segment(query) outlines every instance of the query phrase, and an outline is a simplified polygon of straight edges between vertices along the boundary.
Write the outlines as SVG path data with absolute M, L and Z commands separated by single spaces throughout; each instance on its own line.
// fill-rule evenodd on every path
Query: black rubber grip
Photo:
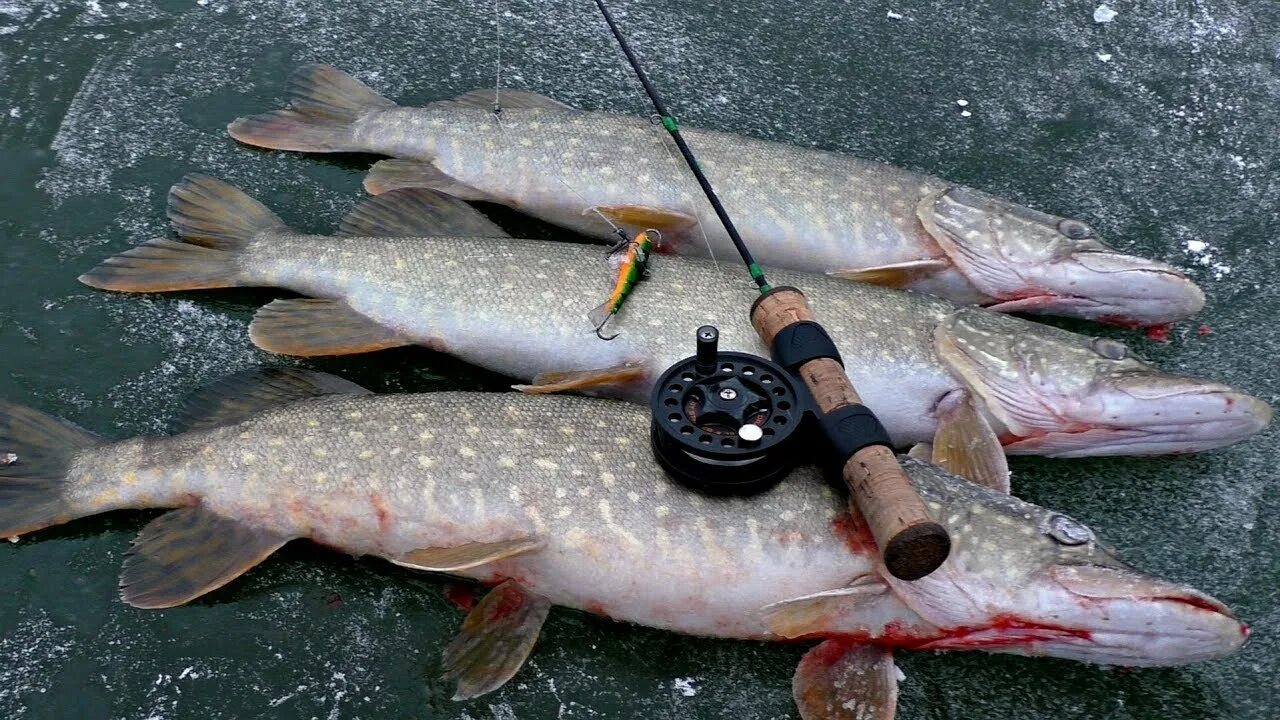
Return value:
M 839 408 L 827 414 L 820 414 L 818 418 L 823 434 L 833 450 L 836 459 L 842 466 L 851 457 L 864 448 L 874 445 L 881 445 L 892 448 L 891 440 L 886 430 L 871 410 L 862 404 L 854 404 Z
M 838 349 L 823 327 L 815 321 L 798 321 L 787 326 L 777 333 L 772 343 L 772 359 L 793 374 L 806 363 L 815 359 L 830 358 L 843 365 Z

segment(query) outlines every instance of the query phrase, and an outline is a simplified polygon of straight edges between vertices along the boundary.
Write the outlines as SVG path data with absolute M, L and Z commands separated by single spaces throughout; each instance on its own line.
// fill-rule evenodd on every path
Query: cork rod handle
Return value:
M 884 565 L 894 576 L 906 580 L 914 580 L 926 576 L 944 562 L 950 550 L 950 541 L 946 529 L 931 519 L 924 503 L 906 475 L 892 450 L 879 444 L 860 449 L 847 460 L 841 473 L 850 491 L 851 511 L 862 513 L 881 552 Z M 862 403 L 843 366 L 833 358 L 812 359 L 800 367 L 798 373 L 814 399 L 819 413 L 826 414 L 849 405 Z M 764 344 L 771 347 L 775 336 L 784 328 L 796 322 L 814 320 L 806 296 L 792 288 L 778 288 L 758 301 L 752 312 L 752 323 Z

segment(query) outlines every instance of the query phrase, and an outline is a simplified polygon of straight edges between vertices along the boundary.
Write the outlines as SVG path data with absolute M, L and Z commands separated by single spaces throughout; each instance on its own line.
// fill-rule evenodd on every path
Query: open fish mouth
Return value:
M 956 266 L 974 286 L 993 299 L 990 310 L 1049 313 L 1130 326 L 1158 325 L 1188 317 L 1204 307 L 1204 293 L 1183 273 L 1165 263 L 1122 253 L 1106 245 L 1087 224 L 1023 207 L 971 189 L 956 186 L 926 197 L 917 208 L 918 218 Z

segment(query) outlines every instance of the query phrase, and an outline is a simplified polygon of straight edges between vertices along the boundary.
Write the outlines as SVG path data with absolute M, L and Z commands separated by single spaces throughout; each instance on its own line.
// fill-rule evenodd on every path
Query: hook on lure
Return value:
M 638 283 L 648 275 L 648 262 L 653 249 L 655 239 L 660 241 L 661 235 L 657 230 L 649 229 L 638 233 L 635 237 L 619 243 L 609 254 L 614 257 L 620 252 L 624 253 L 618 265 L 613 288 L 607 300 L 591 312 L 589 316 L 595 327 L 595 334 L 602 340 L 609 341 L 617 338 L 619 334 L 605 335 L 603 331 L 611 318 L 618 313 Z

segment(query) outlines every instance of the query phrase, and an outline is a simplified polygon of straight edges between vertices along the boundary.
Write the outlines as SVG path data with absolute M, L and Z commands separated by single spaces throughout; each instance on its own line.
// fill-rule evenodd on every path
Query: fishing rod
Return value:
M 772 362 L 746 353 L 718 352 L 719 332 L 707 325 L 696 331 L 696 353 L 668 369 L 655 384 L 650 406 L 654 414 L 651 435 L 656 458 L 677 481 L 709 492 L 744 494 L 769 489 L 787 474 L 799 445 L 797 432 L 809 408 L 838 461 L 854 507 L 866 521 L 890 573 L 903 580 L 917 580 L 935 571 L 950 554 L 950 538 L 945 528 L 930 518 L 925 504 L 899 464 L 887 432 L 853 387 L 834 342 L 814 317 L 804 294 L 797 287 L 771 287 L 680 131 L 678 124 L 648 77 L 603 0 L 594 1 L 668 132 L 726 231 L 760 293 L 749 314 L 762 343 L 771 348 Z M 798 378 L 808 392 L 807 403 L 792 380 Z

